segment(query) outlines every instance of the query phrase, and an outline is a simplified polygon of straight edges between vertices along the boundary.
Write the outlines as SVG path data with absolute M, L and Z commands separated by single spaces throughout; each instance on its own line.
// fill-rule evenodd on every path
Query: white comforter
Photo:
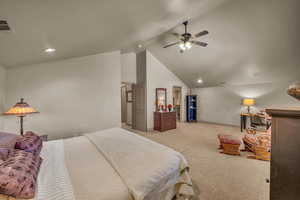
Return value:
M 118 173 L 128 188 L 135 200 L 142 200 L 151 198 L 153 195 L 156 196 L 167 188 L 176 184 L 181 180 L 186 180 L 185 184 L 191 185 L 190 177 L 184 173 L 188 168 L 187 162 L 181 154 L 165 146 L 159 144 L 130 132 L 119 128 L 111 129 L 86 135 L 89 139 L 105 157 L 111 165 Z M 177 194 L 186 195 L 192 195 L 192 190 L 183 190 L 180 186 Z M 180 176 L 185 176 L 184 178 Z
M 183 156 L 177 152 L 169 148 L 137 135 L 120 128 L 114 128 L 107 130 L 88 134 L 84 136 L 68 139 L 61 142 L 55 141 L 46 143 L 42 155 L 46 156 L 42 166 L 41 173 L 39 177 L 39 191 L 37 196 L 37 200 L 141 200 L 170 200 L 174 192 L 179 196 L 189 197 L 193 195 L 193 191 L 191 187 L 191 181 L 187 171 L 188 167 L 187 163 Z M 57 152 L 62 153 L 64 148 L 64 157 L 58 157 Z M 52 153 L 52 156 L 46 155 Z M 51 152 L 51 148 L 55 153 Z

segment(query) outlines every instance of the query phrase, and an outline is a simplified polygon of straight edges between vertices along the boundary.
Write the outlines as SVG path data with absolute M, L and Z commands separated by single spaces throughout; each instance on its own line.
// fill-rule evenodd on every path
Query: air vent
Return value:
M 3 20 L 0 20 L 0 31 L 9 31 L 10 29 L 9 25 L 8 25 L 7 21 Z

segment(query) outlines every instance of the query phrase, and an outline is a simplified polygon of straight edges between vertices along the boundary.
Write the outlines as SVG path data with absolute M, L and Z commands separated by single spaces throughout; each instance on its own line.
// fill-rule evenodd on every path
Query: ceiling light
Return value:
M 51 53 L 56 51 L 56 49 L 52 48 L 49 48 L 45 49 L 46 54 L 47 53 Z
M 202 79 L 198 79 L 197 82 L 199 83 L 203 83 L 203 80 Z
M 190 49 L 192 47 L 192 43 L 190 42 L 186 42 L 185 45 L 187 49 Z
M 185 50 L 186 50 L 184 43 L 180 43 L 179 45 L 180 49 Z
M 138 48 L 142 48 L 143 47 L 141 43 L 140 45 L 139 43 Z
M 191 49 L 192 47 L 192 43 L 190 42 L 181 42 L 179 45 L 180 49 L 184 51 L 187 50 Z

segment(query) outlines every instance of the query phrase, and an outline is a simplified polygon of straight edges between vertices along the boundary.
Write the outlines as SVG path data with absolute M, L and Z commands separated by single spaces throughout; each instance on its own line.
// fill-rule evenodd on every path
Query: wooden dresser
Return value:
M 176 129 L 176 112 L 154 112 L 154 130 L 160 131 L 161 132 L 173 129 Z
M 267 109 L 266 112 L 272 116 L 272 139 L 271 162 L 270 200 L 296 200 L 300 199 L 300 107 L 297 108 L 283 108 Z

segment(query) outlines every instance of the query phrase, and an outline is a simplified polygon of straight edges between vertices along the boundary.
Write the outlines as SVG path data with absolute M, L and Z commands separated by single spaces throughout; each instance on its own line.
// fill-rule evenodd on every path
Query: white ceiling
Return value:
M 224 2 L 229 0 L 117 0 L 20 0 L 0 0 L 0 19 L 6 19 L 13 30 L 9 33 L 0 33 L 0 63 L 6 67 L 11 67 L 31 64 L 53 60 L 89 55 L 104 52 L 123 49 L 138 44 L 142 41 L 146 41 L 166 31 L 175 26 L 182 21 L 206 13 Z M 48 55 L 43 50 L 47 48 L 57 48 L 56 54 Z
M 172 36 L 168 36 L 168 34 L 163 34 L 148 47 L 151 52 L 162 62 L 191 87 L 204 87 L 222 85 L 244 85 L 262 83 L 287 82 L 296 80 L 300 78 L 300 58 L 299 54 L 300 50 L 300 11 L 300 0 L 235 0 L 221 6 L 203 16 L 192 19 L 190 27 L 193 33 L 206 29 L 211 33 L 198 39 L 208 43 L 207 48 L 197 47 L 193 47 L 190 51 L 180 54 L 177 46 L 165 49 L 161 48 L 166 44 L 177 40 Z M 172 31 L 179 33 L 183 31 L 183 26 L 178 26 Z M 203 78 L 204 84 L 196 83 L 199 78 Z
M 144 44 L 153 54 L 190 87 L 203 87 L 223 84 L 232 85 L 237 85 L 296 80 L 300 75 L 300 59 L 299 55 L 300 47 L 300 23 L 299 0 L 179 0 L 80 0 L 0 0 L 0 19 L 6 19 L 13 30 L 8 33 L 0 31 L 0 65 L 7 67 L 13 67 L 68 58 L 88 55 L 115 50 L 125 50 L 136 49 L 138 44 Z M 190 18 L 190 32 L 195 33 L 205 29 L 211 33 L 200 40 L 209 43 L 207 48 L 195 47 L 183 54 L 179 53 L 178 48 L 174 47 L 163 50 L 162 46 L 177 39 L 165 33 L 176 27 L 173 31 L 180 33 L 184 30 L 180 23 Z M 52 47 L 58 49 L 55 53 L 50 55 L 45 53 L 44 49 Z M 203 79 L 203 84 L 196 83 L 199 78 Z

